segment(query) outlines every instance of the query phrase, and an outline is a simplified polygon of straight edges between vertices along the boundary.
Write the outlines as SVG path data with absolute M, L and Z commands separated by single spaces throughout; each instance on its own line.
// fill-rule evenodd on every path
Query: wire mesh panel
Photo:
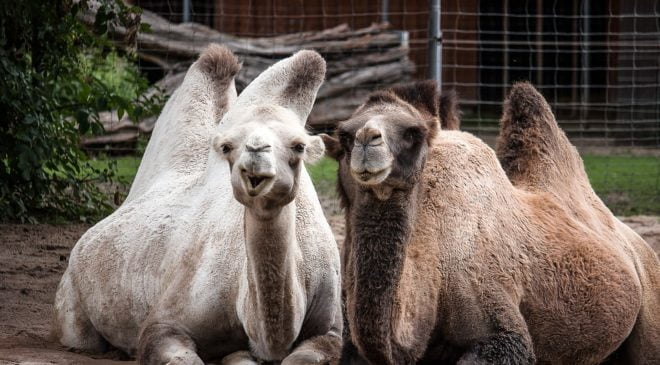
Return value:
M 561 126 L 574 144 L 580 147 L 592 184 L 608 205 L 620 213 L 660 212 L 660 88 L 660 2 L 656 0 L 567 1 L 555 0 L 504 0 L 482 1 L 444 0 L 442 5 L 443 57 L 443 88 L 456 88 L 460 93 L 463 113 L 463 128 L 477 134 L 492 144 L 497 133 L 503 99 L 513 82 L 525 80 L 532 82 L 547 99 Z
M 660 147 L 660 33 L 660 2 L 648 0 L 602 1 L 519 0 L 475 1 L 448 0 L 443 2 L 444 61 L 443 68 L 447 87 L 454 86 L 459 90 L 466 115 L 465 126 L 486 135 L 496 131 L 503 98 L 511 83 L 521 80 L 531 81 L 547 98 L 563 128 L 576 143 L 612 146 Z

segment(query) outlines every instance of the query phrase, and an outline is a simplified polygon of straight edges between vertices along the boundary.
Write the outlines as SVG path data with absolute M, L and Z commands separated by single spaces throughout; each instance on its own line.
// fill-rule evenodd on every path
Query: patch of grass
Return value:
M 91 160 L 90 162 L 93 167 L 101 169 L 107 168 L 112 163 L 116 163 L 117 167 L 117 177 L 120 182 L 129 185 L 133 182 L 139 166 L 141 159 L 140 157 L 132 156 L 125 156 L 121 157 L 101 157 Z
M 319 194 L 323 194 L 330 195 L 335 194 L 338 164 L 335 160 L 328 157 L 323 157 L 321 160 L 314 164 L 310 164 L 306 165 L 307 170 Z
M 585 155 L 582 156 L 589 179 L 595 191 L 614 213 L 618 215 L 634 215 L 639 214 L 660 215 L 660 157 L 646 156 L 617 156 Z
M 586 170 L 593 188 L 613 212 L 618 215 L 634 215 L 639 214 L 660 215 L 660 157 L 615 156 L 583 155 Z M 306 167 L 319 194 L 334 196 L 336 185 L 337 162 L 331 158 L 325 157 L 315 164 L 310 164 Z M 95 167 L 103 168 L 111 161 L 116 161 L 119 181 L 129 185 L 133 180 L 140 162 L 140 157 L 111 158 L 100 158 L 93 161 Z

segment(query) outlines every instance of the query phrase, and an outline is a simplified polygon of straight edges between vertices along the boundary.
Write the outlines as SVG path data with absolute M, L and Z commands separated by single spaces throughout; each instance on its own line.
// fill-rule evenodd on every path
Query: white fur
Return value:
M 218 96 L 212 93 L 211 79 L 194 63 L 180 88 L 172 96 L 161 114 L 128 197 L 123 205 L 84 234 L 71 252 L 70 261 L 57 293 L 55 302 L 56 318 L 55 329 L 64 345 L 81 348 L 77 339 L 97 332 L 113 345 L 131 354 L 136 353 L 140 333 L 148 323 L 176 323 L 207 353 L 220 356 L 239 350 L 248 350 L 237 345 L 248 341 L 247 329 L 260 319 L 247 313 L 247 261 L 244 222 L 245 207 L 233 198 L 228 164 L 211 146 L 211 137 L 245 119 L 248 107 L 278 100 L 277 95 L 290 71 L 288 66 L 298 55 L 278 63 L 262 74 L 237 98 L 233 83 L 227 91 L 231 106 L 224 116 L 213 114 Z M 331 231 L 325 219 L 311 180 L 303 166 L 300 176 L 298 193 L 291 207 L 295 209 L 296 277 L 302 289 L 296 293 L 295 326 L 299 331 L 306 317 L 335 317 L 339 306 L 339 256 Z M 303 123 L 312 105 L 295 108 L 296 123 Z M 257 349 L 264 347 L 261 338 L 248 338 Z M 86 319 L 94 328 L 86 332 L 81 325 Z M 169 349 L 173 353 L 186 353 L 175 344 Z M 328 300 L 327 304 L 313 305 L 313 298 Z M 312 308 L 332 313 L 309 313 Z M 71 311 L 82 319 L 78 322 L 72 318 Z M 319 86 L 312 91 L 312 101 Z M 285 107 L 296 104 L 280 102 Z

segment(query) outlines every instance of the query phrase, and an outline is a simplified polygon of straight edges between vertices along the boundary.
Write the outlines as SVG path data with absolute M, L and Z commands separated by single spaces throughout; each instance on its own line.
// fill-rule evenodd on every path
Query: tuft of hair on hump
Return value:
M 558 163 L 565 163 L 567 158 L 564 152 L 572 151 L 572 146 L 558 126 L 550 107 L 542 95 L 528 82 L 520 82 L 513 85 L 504 104 L 502 117 L 500 123 L 500 131 L 496 144 L 496 152 L 502 166 L 509 177 L 532 175 L 531 169 L 542 166 L 541 161 L 554 161 Z
M 394 86 L 388 89 L 398 97 L 410 104 L 423 114 L 427 114 L 434 117 L 438 115 L 438 96 L 437 83 L 433 80 L 426 80 L 407 84 Z
M 453 90 L 443 91 L 439 99 L 439 109 L 438 114 L 440 121 L 442 130 L 460 130 L 460 116 L 461 114 L 458 103 L 458 97 L 456 91 L 452 89 Z
M 197 62 L 199 64 L 200 70 L 211 77 L 215 80 L 220 81 L 231 79 L 237 74 L 241 67 L 240 63 L 234 54 L 227 48 L 218 44 L 214 44 L 212 43 L 202 52 Z
M 513 85 L 505 102 L 503 111 L 502 128 L 510 124 L 515 124 L 523 128 L 539 128 L 542 123 L 556 126 L 557 124 L 553 115 L 550 107 L 543 96 L 528 82 L 518 82 Z
M 383 104 L 396 103 L 398 99 L 393 93 L 388 90 L 379 90 L 369 94 L 368 98 L 365 102 L 360 109 L 372 106 Z
M 292 57 L 292 62 L 290 66 L 291 72 L 287 85 L 283 92 L 283 97 L 287 99 L 298 98 L 308 93 L 313 90 L 324 81 L 326 69 L 326 65 L 325 61 L 319 53 L 309 50 L 301 50 Z

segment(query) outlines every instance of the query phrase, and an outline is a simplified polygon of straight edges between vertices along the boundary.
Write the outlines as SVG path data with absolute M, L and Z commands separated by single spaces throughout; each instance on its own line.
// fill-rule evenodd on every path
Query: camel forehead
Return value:
M 247 123 L 271 123 L 275 121 L 294 127 L 300 127 L 301 123 L 299 118 L 292 110 L 276 105 L 258 105 L 246 109 L 241 117 L 240 124 Z
M 242 144 L 257 145 L 269 145 L 274 146 L 283 143 L 285 144 L 295 140 L 299 140 L 303 142 L 307 135 L 306 131 L 301 127 L 282 122 L 278 120 L 270 119 L 266 119 L 258 122 L 250 122 L 240 125 L 240 127 L 235 128 L 230 131 L 230 138 Z
M 249 136 L 268 140 L 274 143 L 276 139 L 287 140 L 299 137 L 306 136 L 307 132 L 301 124 L 297 115 L 288 109 L 273 105 L 260 105 L 255 107 L 247 108 L 240 118 L 240 120 L 227 132 L 235 139 L 243 139 L 246 141 Z
M 340 129 L 354 135 L 359 130 L 363 128 L 372 128 L 380 130 L 385 135 L 393 135 L 400 129 L 422 123 L 422 120 L 411 114 L 407 109 L 401 108 L 389 108 L 385 109 L 379 108 L 378 109 L 365 111 L 344 122 L 340 125 Z

